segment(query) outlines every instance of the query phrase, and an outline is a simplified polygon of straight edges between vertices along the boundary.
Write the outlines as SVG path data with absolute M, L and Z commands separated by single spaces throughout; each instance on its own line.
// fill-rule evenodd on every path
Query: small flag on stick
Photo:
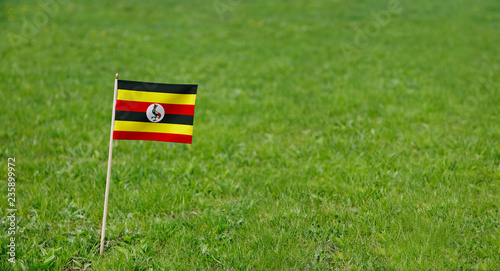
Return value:
M 118 74 L 116 74 L 115 81 L 114 94 L 108 162 L 102 229 L 101 234 L 100 254 L 103 253 L 104 247 L 107 211 L 109 194 L 112 161 L 113 139 L 126 140 L 147 140 L 171 142 L 192 144 L 194 108 L 197 90 L 197 85 L 179 84 L 165 84 L 118 80 Z
M 152 83 L 118 80 L 116 107 L 113 139 L 138 140 L 151 140 L 192 144 L 194 109 L 197 89 L 197 85 L 165 84 Z

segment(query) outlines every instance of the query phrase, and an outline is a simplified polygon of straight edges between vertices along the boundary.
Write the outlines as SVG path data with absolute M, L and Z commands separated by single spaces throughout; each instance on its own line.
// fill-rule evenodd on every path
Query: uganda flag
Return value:
M 117 80 L 117 93 L 115 111 L 115 119 L 113 133 L 113 139 L 126 140 L 147 140 L 171 142 L 192 144 L 194 108 L 197 90 L 197 85 L 177 84 L 165 84 Z

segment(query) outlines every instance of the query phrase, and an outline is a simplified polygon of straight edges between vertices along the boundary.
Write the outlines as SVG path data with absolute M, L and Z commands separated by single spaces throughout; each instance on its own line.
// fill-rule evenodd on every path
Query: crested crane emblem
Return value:
M 146 115 L 150 122 L 160 122 L 163 118 L 165 113 L 164 109 L 161 104 L 154 103 L 149 106 L 146 112 Z

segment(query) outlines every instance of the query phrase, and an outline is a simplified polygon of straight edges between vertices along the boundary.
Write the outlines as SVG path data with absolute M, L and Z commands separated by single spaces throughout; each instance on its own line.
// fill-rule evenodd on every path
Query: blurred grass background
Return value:
M 425 270 L 460 269 L 493 270 L 500 265 L 499 191 L 500 169 L 499 127 L 500 5 L 497 1 L 298 1 L 157 1 L 51 1 L 1 1 L 0 6 L 0 90 L 3 97 L 0 101 L 0 156 L 5 166 L 0 168 L 5 180 L 0 196 L 1 218 L 0 270 L 43 270 L 321 270 L 354 269 Z M 115 141 L 106 253 L 100 257 L 98 250 L 104 193 L 114 76 L 117 71 L 126 80 L 198 84 L 193 145 L 138 141 Z M 7 157 L 16 157 L 17 265 L 7 263 Z M 383 25 L 375 18 L 381 14 L 389 14 Z M 400 8 L 391 14 L 390 4 Z

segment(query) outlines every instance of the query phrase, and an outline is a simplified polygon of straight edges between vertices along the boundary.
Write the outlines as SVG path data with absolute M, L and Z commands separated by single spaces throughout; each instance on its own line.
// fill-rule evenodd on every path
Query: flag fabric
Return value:
M 113 139 L 126 140 L 147 140 L 171 142 L 192 144 L 194 109 L 197 90 L 197 85 L 179 84 L 165 84 L 118 80 L 117 85 L 117 94 L 115 112 L 115 120 L 113 134 Z

